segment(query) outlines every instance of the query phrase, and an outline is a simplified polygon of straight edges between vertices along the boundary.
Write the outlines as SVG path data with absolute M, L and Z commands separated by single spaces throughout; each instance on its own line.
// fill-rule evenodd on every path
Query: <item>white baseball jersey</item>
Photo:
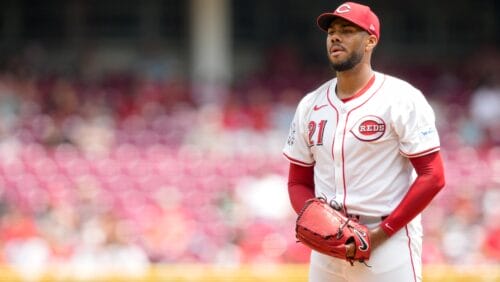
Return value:
M 314 166 L 315 194 L 337 202 L 345 208 L 347 213 L 376 217 L 388 215 L 394 210 L 403 198 L 416 176 L 408 158 L 420 156 L 439 150 L 440 143 L 435 124 L 434 112 L 420 91 L 404 81 L 375 71 L 374 77 L 361 92 L 358 96 L 346 102 L 341 101 L 335 93 L 337 78 L 332 79 L 304 97 L 298 105 L 283 152 L 286 157 L 293 163 L 304 166 Z

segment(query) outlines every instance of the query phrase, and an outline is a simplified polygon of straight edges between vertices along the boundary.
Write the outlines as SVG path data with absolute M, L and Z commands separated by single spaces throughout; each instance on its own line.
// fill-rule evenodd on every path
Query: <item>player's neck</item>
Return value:
M 349 70 L 340 72 L 337 72 L 337 80 L 336 93 L 339 99 L 346 99 L 351 97 L 355 95 L 367 84 L 369 80 L 373 77 L 374 73 L 370 65 L 362 63 Z

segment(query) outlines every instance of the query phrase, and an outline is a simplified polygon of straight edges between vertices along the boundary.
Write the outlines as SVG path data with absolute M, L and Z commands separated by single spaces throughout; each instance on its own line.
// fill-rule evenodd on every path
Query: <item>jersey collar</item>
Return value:
M 378 72 L 374 72 L 373 77 L 368 81 L 366 85 L 353 96 L 349 98 L 345 101 L 341 101 L 335 93 L 335 89 L 337 84 L 337 79 L 332 80 L 327 90 L 327 97 L 329 101 L 334 107 L 338 108 L 347 109 L 351 109 L 359 106 L 364 103 L 374 95 L 376 91 L 380 88 L 384 80 L 384 75 Z

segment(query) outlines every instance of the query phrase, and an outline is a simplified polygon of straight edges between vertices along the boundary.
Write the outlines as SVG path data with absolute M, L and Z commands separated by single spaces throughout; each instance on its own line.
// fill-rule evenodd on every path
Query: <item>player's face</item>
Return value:
M 336 18 L 331 24 L 328 30 L 327 41 L 327 53 L 331 66 L 334 70 L 339 72 L 349 70 L 362 61 L 365 51 L 364 43 L 367 35 L 369 34 L 357 26 L 341 18 Z

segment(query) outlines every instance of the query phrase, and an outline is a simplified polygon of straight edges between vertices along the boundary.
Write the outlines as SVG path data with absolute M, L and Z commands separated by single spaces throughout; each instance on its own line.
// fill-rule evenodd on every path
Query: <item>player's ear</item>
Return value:
M 366 40 L 367 40 L 367 43 L 365 49 L 367 51 L 372 51 L 378 43 L 378 41 L 377 37 L 373 35 L 369 35 Z

